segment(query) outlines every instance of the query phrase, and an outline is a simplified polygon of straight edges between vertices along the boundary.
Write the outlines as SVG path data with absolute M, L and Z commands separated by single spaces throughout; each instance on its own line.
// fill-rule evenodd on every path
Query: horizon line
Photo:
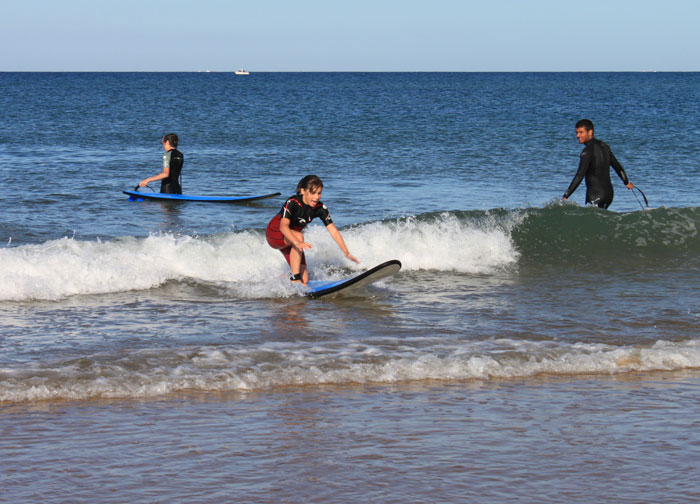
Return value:
M 698 73 L 700 70 L 650 70 L 645 70 L 245 70 L 251 73 L 371 73 Z M 0 70 L 0 73 L 229 73 L 233 74 L 238 70 Z

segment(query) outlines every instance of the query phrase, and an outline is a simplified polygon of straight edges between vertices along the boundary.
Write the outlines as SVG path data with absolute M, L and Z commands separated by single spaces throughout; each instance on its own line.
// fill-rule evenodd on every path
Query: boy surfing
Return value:
M 312 248 L 312 245 L 304 241 L 303 230 L 305 226 L 315 218 L 320 218 L 331 236 L 347 258 L 357 263 L 361 262 L 350 253 L 339 231 L 332 220 L 328 209 L 320 200 L 323 187 L 323 183 L 317 175 L 307 175 L 298 182 L 296 194 L 287 199 L 280 211 L 272 218 L 267 227 L 266 234 L 267 242 L 272 248 L 280 250 L 291 268 L 292 275 L 290 281 L 308 284 L 308 274 L 304 250 Z

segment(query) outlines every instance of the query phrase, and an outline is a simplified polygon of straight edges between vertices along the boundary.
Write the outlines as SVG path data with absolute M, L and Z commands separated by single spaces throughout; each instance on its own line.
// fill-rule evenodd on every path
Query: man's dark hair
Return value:
M 164 136 L 162 141 L 164 142 L 169 141 L 171 146 L 176 149 L 178 145 L 178 138 L 177 134 L 173 133 L 171 133 Z
M 594 131 L 594 126 L 592 121 L 588 119 L 581 119 L 576 123 L 575 128 L 577 129 L 582 127 L 589 131 Z

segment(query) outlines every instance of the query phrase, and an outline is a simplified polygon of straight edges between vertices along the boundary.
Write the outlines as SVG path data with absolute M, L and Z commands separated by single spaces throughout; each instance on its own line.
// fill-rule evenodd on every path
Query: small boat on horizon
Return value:
M 235 71 L 235 75 L 249 75 L 249 73 L 248 71 L 243 69 L 240 69 Z

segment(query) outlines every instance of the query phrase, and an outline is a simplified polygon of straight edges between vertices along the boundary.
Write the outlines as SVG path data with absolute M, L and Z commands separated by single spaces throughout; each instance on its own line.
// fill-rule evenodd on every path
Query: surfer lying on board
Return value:
M 589 119 L 582 119 L 576 123 L 576 135 L 580 144 L 585 144 L 586 146 L 581 153 L 579 167 L 570 185 L 563 196 L 563 201 L 567 199 L 576 189 L 584 178 L 586 183 L 586 204 L 596 205 L 601 208 L 608 208 L 613 200 L 614 192 L 610 177 L 610 166 L 612 166 L 627 188 L 631 190 L 634 186 L 628 179 L 622 166 L 615 157 L 610 148 L 606 143 L 594 138 L 594 125 Z
M 160 193 L 177 194 L 182 194 L 182 189 L 180 183 L 180 175 L 184 161 L 184 155 L 177 149 L 178 143 L 178 135 L 171 133 L 164 136 L 162 140 L 163 147 L 166 152 L 163 156 L 163 167 L 162 172 L 157 175 L 144 179 L 139 182 L 139 187 L 144 187 L 151 182 L 162 180 Z
M 291 281 L 296 282 L 308 283 L 308 274 L 305 257 L 304 250 L 312 248 L 311 244 L 305 242 L 301 231 L 315 216 L 322 220 L 330 234 L 347 258 L 359 264 L 359 260 L 348 251 L 340 232 L 332 221 L 328 208 L 320 201 L 323 185 L 321 179 L 315 175 L 307 175 L 298 182 L 296 194 L 287 199 L 279 213 L 272 218 L 267 227 L 266 234 L 267 242 L 272 248 L 280 250 L 290 266 L 292 274 Z

